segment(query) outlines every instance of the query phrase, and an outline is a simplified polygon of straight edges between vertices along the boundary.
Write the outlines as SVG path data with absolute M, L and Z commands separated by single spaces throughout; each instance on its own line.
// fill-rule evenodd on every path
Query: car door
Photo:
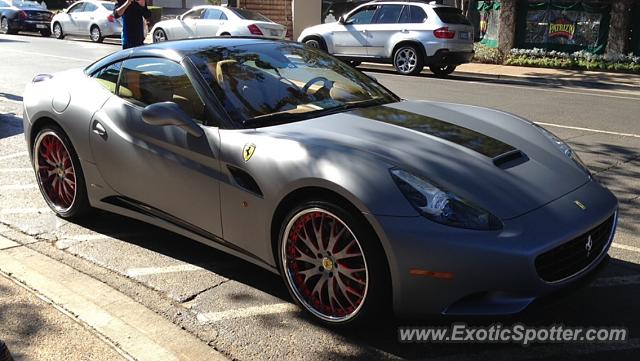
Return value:
M 367 27 L 369 46 L 367 50 L 369 56 L 378 57 L 382 57 L 386 56 L 385 50 L 389 43 L 390 38 L 398 32 L 403 31 L 399 26 L 398 22 L 404 7 L 402 4 L 386 4 L 380 6 L 376 12 L 371 25 Z M 406 29 L 403 30 L 408 33 Z
M 112 96 L 94 116 L 91 125 L 91 145 L 94 159 L 104 181 L 121 196 L 118 201 L 142 207 L 156 216 L 205 236 L 209 235 L 222 236 L 219 194 L 221 174 L 219 160 L 219 139 L 218 127 L 202 125 L 209 121 L 206 108 L 181 65 L 168 59 L 144 57 L 125 60 L 122 64 L 118 80 L 114 83 L 113 77 L 102 80 L 99 73 L 96 80 L 108 89 L 116 88 L 116 95 Z M 179 127 L 169 125 L 163 126 L 146 124 L 141 117 L 145 106 L 164 101 L 174 102 L 202 128 L 204 135 L 197 137 L 189 134 Z
M 176 29 L 178 34 L 177 39 L 192 38 L 196 37 L 196 30 L 197 24 L 200 20 L 204 12 L 205 8 L 200 8 L 198 9 L 194 9 L 182 15 L 179 19 L 178 29 Z
M 68 17 L 68 21 L 62 24 L 63 31 L 68 34 L 77 34 L 81 32 L 80 23 L 82 17 L 81 15 L 83 10 L 85 6 L 85 2 L 79 2 L 68 9 L 67 13 Z
M 216 36 L 220 27 L 224 24 L 227 19 L 226 15 L 220 10 L 215 8 L 207 8 L 201 17 L 201 19 L 196 22 L 196 37 L 211 37 Z
M 377 5 L 367 5 L 357 9 L 348 16 L 342 24 L 336 24 L 332 33 L 332 38 L 334 46 L 334 55 L 367 56 L 367 48 L 369 45 L 367 29 L 371 24 L 374 15 L 378 7 Z
M 89 34 L 89 28 L 93 22 L 94 14 L 98 7 L 94 4 L 90 2 L 85 2 L 84 6 L 81 11 L 77 12 L 77 20 L 78 32 L 82 34 Z

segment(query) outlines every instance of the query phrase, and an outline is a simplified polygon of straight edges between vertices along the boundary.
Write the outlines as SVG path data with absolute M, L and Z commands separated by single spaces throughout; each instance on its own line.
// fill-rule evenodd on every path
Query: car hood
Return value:
M 356 154 L 379 158 L 382 166 L 402 168 L 424 178 L 470 202 L 490 211 L 502 219 L 514 218 L 559 198 L 586 183 L 590 176 L 579 166 L 565 155 L 533 124 L 513 115 L 485 108 L 445 103 L 405 101 L 388 105 L 362 108 L 294 123 L 266 128 L 290 139 L 295 139 L 309 148 L 311 153 L 317 148 L 346 147 L 356 150 L 353 162 L 357 161 Z M 325 154 L 321 151 L 315 154 Z

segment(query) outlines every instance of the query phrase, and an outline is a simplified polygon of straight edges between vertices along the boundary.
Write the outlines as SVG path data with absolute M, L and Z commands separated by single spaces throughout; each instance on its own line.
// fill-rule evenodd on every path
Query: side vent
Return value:
M 502 154 L 494 158 L 493 159 L 493 164 L 502 169 L 507 169 L 524 163 L 530 159 L 521 151 L 519 150 L 514 150 Z
M 261 197 L 263 196 L 263 194 L 254 178 L 245 171 L 239 168 L 230 165 L 226 165 L 235 182 L 239 186 L 244 189 Z

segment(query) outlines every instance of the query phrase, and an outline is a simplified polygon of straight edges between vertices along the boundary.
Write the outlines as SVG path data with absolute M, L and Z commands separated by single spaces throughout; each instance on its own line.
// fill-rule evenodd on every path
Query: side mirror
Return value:
M 346 20 L 344 17 L 345 16 L 341 16 L 339 17 L 337 22 L 340 24 L 345 24 Z
M 180 15 L 176 18 L 178 19 L 176 20 L 183 21 L 183 19 L 184 15 Z
M 201 127 L 196 124 L 175 102 L 162 102 L 158 103 L 152 104 L 144 108 L 142 112 L 142 118 L 145 123 L 152 125 L 162 126 L 171 125 L 179 127 L 186 131 L 189 134 L 195 137 L 200 137 L 204 135 L 204 132 Z

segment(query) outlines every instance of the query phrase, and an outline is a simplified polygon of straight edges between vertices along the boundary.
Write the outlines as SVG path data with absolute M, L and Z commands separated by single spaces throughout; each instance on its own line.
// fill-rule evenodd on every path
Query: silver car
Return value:
M 55 37 L 62 40 L 66 35 L 72 35 L 89 36 L 93 42 L 101 42 L 107 37 L 120 37 L 122 30 L 122 24 L 120 19 L 116 19 L 113 15 L 115 3 L 104 1 L 96 1 L 91 0 L 76 2 L 68 8 L 57 14 L 53 18 L 51 22 L 51 30 Z
M 611 244 L 617 221 L 617 198 L 594 178 L 569 146 L 549 132 L 517 116 L 485 108 L 449 103 L 404 101 L 362 73 L 323 52 L 293 42 L 224 37 L 164 42 L 113 53 L 86 68 L 35 77 L 24 93 L 24 131 L 40 189 L 49 206 L 63 218 L 87 216 L 94 207 L 145 221 L 181 234 L 281 274 L 293 298 L 313 318 L 333 326 L 379 318 L 393 309 L 399 315 L 444 314 L 507 314 L 519 312 L 541 296 L 566 288 L 596 271 Z
M 453 72 L 457 65 L 469 62 L 473 56 L 473 27 L 457 8 L 418 2 L 386 1 L 375 1 L 361 5 L 334 23 L 322 24 L 305 29 L 299 37 L 298 41 L 324 50 L 357 66 L 361 62 L 392 63 L 400 74 L 416 74 L 421 72 L 424 66 L 429 66 L 430 70 L 437 75 L 447 75 Z

